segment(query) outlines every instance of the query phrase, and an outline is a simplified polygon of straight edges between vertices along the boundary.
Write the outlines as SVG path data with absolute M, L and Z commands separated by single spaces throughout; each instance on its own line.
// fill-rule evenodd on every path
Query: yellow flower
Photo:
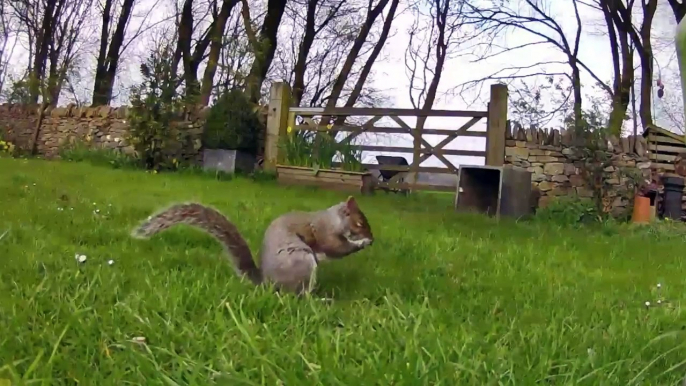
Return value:
M 153 174 L 157 174 L 159 172 L 157 170 L 153 170 Z
M 293 127 L 289 126 L 287 128 L 287 133 L 290 134 L 291 134 L 292 130 L 292 128 Z
M 333 124 L 331 123 L 327 125 L 327 129 L 330 130 L 333 128 Z
M 177 159 L 174 158 L 172 161 L 175 166 L 178 162 Z

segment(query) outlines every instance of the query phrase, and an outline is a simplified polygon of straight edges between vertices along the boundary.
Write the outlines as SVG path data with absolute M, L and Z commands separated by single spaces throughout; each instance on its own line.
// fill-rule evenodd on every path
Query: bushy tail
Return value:
M 187 203 L 174 205 L 153 215 L 131 232 L 133 238 L 145 239 L 177 224 L 184 224 L 196 227 L 205 231 L 222 243 L 232 257 L 237 271 L 247 276 L 253 283 L 258 284 L 262 280 L 260 270 L 256 265 L 248 245 L 234 224 L 218 211 L 197 203 Z

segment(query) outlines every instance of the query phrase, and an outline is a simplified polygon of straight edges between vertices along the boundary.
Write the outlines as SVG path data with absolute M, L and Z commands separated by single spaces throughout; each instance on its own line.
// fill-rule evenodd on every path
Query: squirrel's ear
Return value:
M 355 199 L 353 196 L 349 196 L 346 201 L 346 207 L 350 210 L 356 210 L 358 207 Z

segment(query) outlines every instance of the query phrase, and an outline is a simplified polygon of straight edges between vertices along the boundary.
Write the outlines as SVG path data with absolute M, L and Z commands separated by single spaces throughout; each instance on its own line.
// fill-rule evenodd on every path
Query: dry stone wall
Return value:
M 66 107 L 48 108 L 44 113 L 41 123 L 36 145 L 38 154 L 50 158 L 58 157 L 62 147 L 78 140 L 97 148 L 118 149 L 128 154 L 134 151 L 128 140 L 129 126 L 129 110 L 126 106 L 117 108 L 107 106 L 97 107 L 78 107 L 71 105 Z M 24 106 L 4 104 L 0 106 L 0 135 L 12 142 L 19 148 L 27 149 L 31 146 L 36 126 L 39 120 L 39 106 Z M 200 163 L 201 133 L 208 108 L 204 107 L 171 126 L 179 132 L 179 142 L 168 150 L 180 158 L 195 163 Z
M 555 197 L 568 196 L 593 197 L 593 191 L 587 184 L 583 174 L 584 161 L 581 159 L 579 150 L 584 144 L 578 140 L 568 131 L 532 129 L 524 129 L 520 127 L 506 130 L 506 152 L 505 163 L 526 169 L 532 173 L 532 188 L 539 194 L 538 207 L 546 207 Z M 617 139 L 613 137 L 603 144 L 602 149 L 611 160 L 610 164 L 604 169 L 603 180 L 607 193 L 604 198 L 606 209 L 617 215 L 625 212 L 629 204 L 627 197 L 631 196 L 632 192 L 627 191 L 630 175 L 638 175 L 649 179 L 651 165 L 647 153 L 647 144 L 642 136 Z

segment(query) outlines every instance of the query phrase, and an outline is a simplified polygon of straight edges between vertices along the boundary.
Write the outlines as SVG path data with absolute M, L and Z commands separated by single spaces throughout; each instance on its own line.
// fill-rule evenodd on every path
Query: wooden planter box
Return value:
M 296 185 L 315 186 L 332 190 L 354 192 L 359 192 L 366 195 L 373 194 L 375 185 L 375 180 L 372 174 L 368 172 L 357 172 L 329 169 L 320 169 L 316 171 L 312 168 L 295 166 L 277 165 L 277 179 L 279 183 L 290 185 Z

